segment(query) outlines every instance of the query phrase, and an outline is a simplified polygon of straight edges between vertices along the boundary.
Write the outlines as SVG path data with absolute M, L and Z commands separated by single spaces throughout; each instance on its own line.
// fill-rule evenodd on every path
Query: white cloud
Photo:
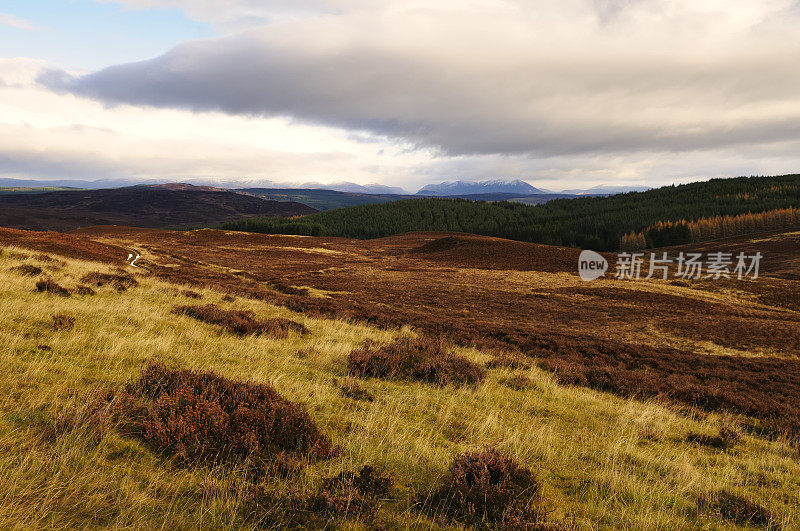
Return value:
M 35 25 L 29 21 L 10 14 L 0 13 L 0 25 L 4 25 L 24 30 L 31 30 L 35 29 Z

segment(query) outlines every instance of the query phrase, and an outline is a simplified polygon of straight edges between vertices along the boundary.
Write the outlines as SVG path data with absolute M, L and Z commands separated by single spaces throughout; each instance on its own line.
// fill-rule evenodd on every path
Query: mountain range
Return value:
M 523 196 L 535 194 L 547 194 L 548 192 L 534 187 L 525 181 L 519 180 L 511 180 L 464 181 L 459 180 L 426 185 L 418 191 L 416 195 L 431 196 L 454 196 L 496 193 L 513 194 Z

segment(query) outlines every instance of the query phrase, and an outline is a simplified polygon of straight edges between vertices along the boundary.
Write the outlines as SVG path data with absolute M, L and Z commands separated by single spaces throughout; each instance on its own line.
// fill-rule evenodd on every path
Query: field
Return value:
M 108 226 L 84 228 L 69 234 L 0 230 L 0 357 L 0 528 L 251 528 L 268 527 L 417 528 L 510 527 L 513 520 L 494 520 L 491 511 L 467 518 L 452 499 L 438 503 L 456 456 L 491 448 L 531 471 L 536 481 L 537 520 L 528 529 L 680 529 L 797 528 L 800 523 L 800 278 L 800 232 L 771 233 L 694 245 L 693 250 L 760 251 L 764 256 L 759 280 L 637 281 L 602 279 L 584 284 L 575 273 L 579 250 L 455 233 L 413 233 L 372 240 L 270 235 L 205 230 L 180 232 Z M 276 392 L 318 450 L 299 455 L 293 436 L 273 439 L 264 466 L 220 452 L 208 452 L 201 437 L 189 443 L 179 410 L 203 419 L 213 395 L 194 396 L 185 376 L 181 396 L 158 401 L 170 439 L 149 423 L 144 430 L 129 413 L 150 406 L 144 374 L 181 369 L 215 372 L 219 388 L 236 389 L 248 382 L 270 385 L 266 395 Z M 373 492 L 343 484 L 367 465 L 389 484 Z M 407 367 L 372 365 L 381 355 L 417 350 L 421 358 Z M 142 255 L 132 268 L 125 259 L 134 252 Z

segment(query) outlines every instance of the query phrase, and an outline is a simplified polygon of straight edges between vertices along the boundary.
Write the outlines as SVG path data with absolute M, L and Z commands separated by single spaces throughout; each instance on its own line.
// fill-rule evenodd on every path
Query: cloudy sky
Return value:
M 664 184 L 724 176 L 800 172 L 800 0 L 212 0 L 3 0 L 0 4 L 0 177 L 30 179 L 249 180 L 381 183 L 413 190 L 430 181 L 517 178 L 554 190 L 605 184 Z

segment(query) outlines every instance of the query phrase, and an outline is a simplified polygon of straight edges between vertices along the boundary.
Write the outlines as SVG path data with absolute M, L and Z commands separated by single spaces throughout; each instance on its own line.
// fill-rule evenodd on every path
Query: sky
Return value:
M 108 179 L 295 184 L 309 182 L 378 183 L 414 191 L 427 183 L 456 180 L 522 179 L 538 187 L 556 190 L 606 185 L 660 185 L 720 177 L 796 173 L 800 164 L 800 0 L 242 0 L 3 0 L 0 4 L 0 177 L 26 179 Z

